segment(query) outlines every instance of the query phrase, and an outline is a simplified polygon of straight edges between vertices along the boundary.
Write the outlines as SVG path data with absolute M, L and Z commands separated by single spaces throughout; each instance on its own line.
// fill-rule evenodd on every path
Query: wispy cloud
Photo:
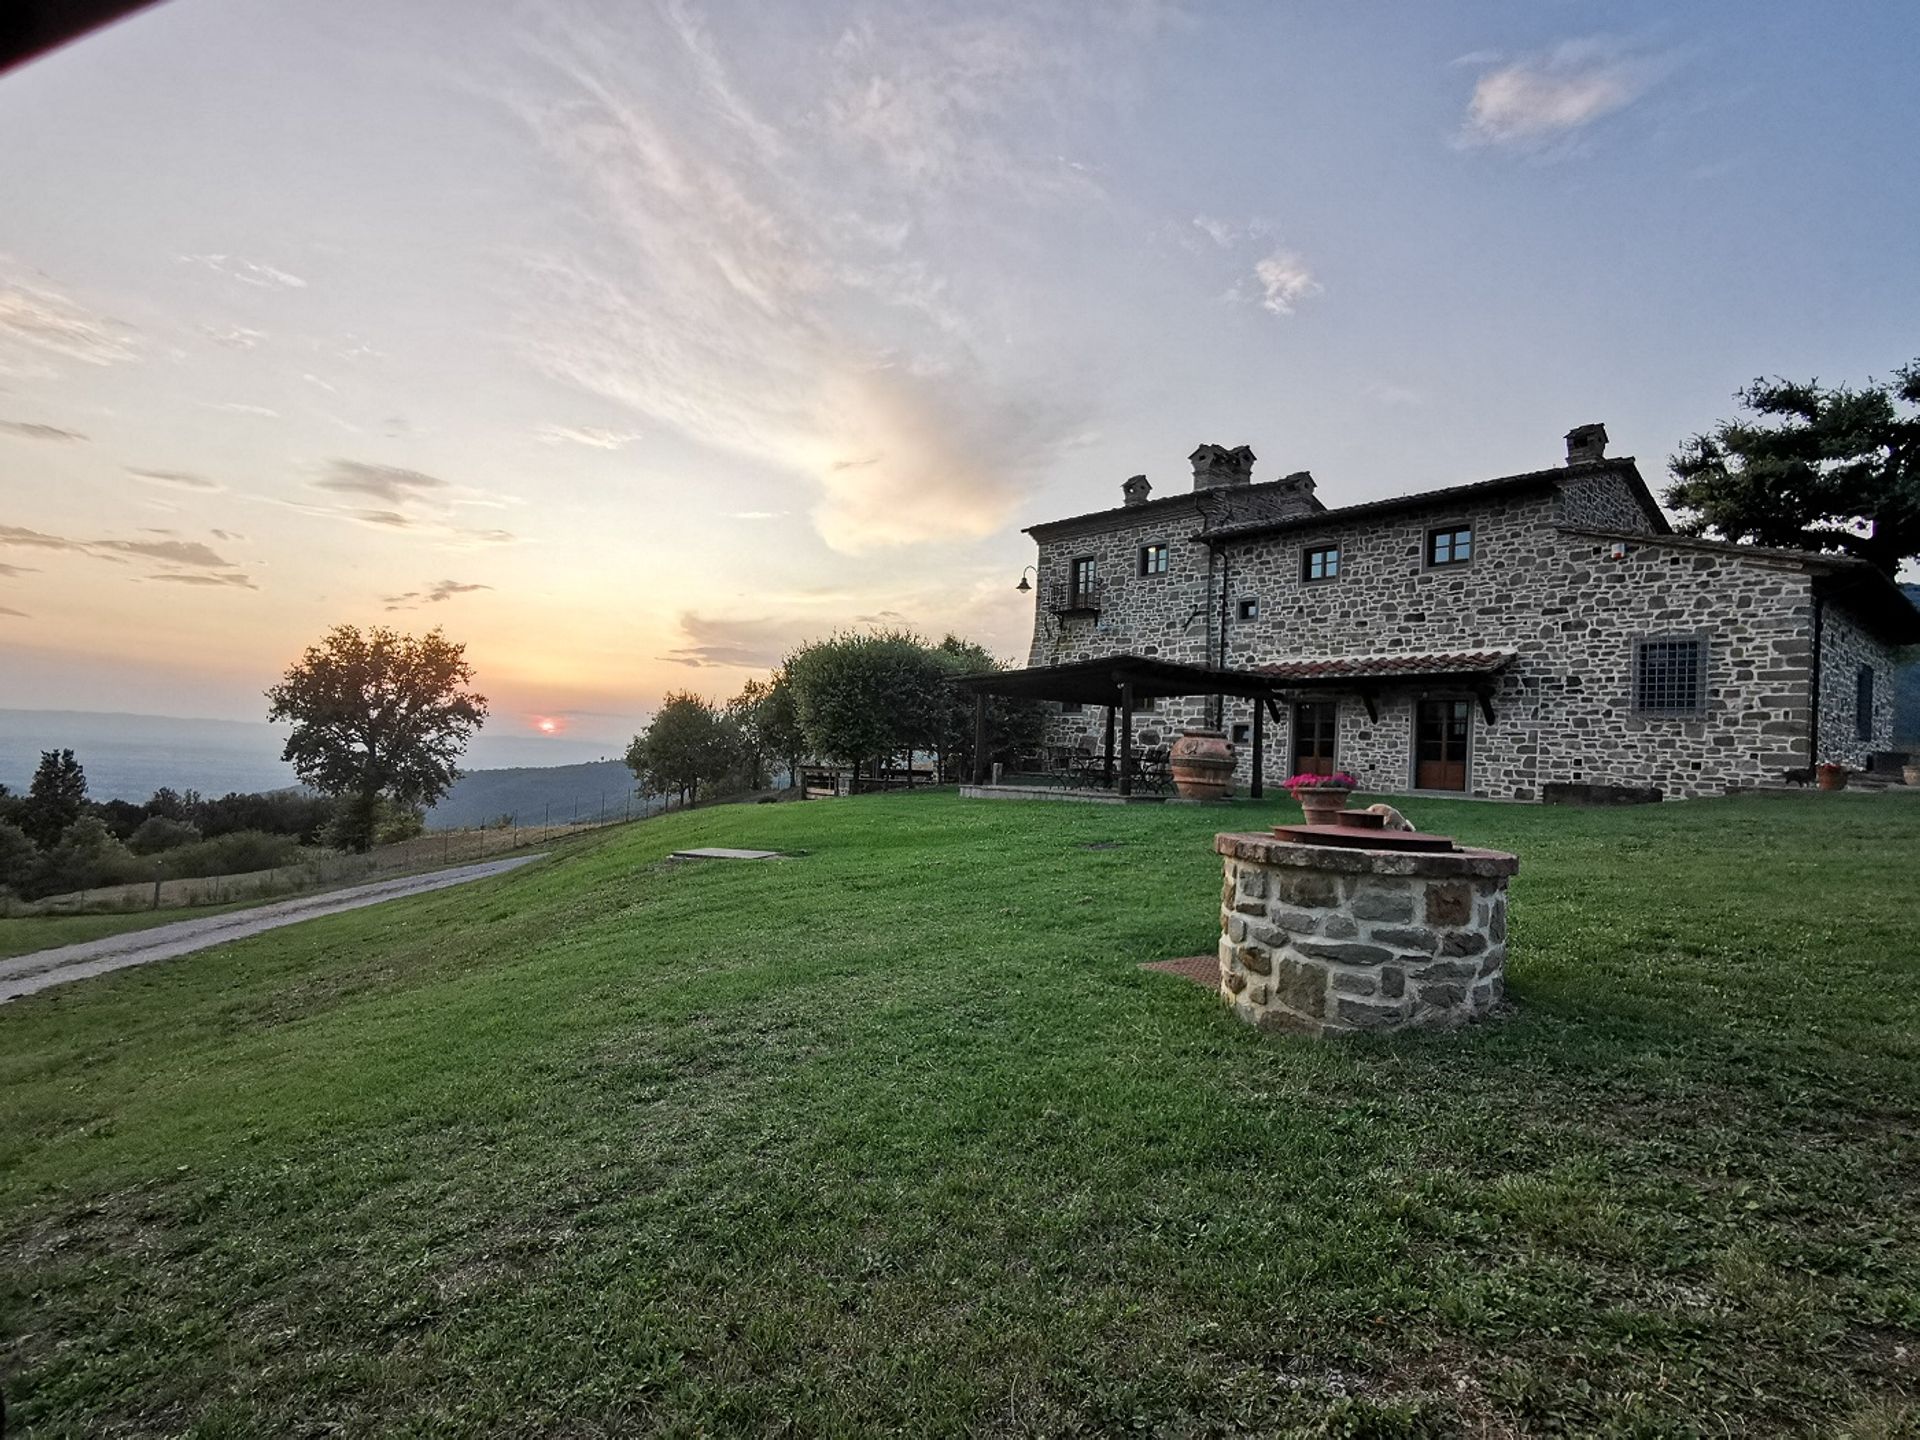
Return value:
M 271 408 L 243 402 L 212 402 L 202 401 L 198 403 L 204 408 L 224 413 L 265 418 L 279 418 L 279 412 Z
M 159 562 L 172 568 L 168 572 L 147 577 L 172 583 L 205 584 L 252 587 L 252 581 L 232 562 L 203 542 L 173 538 L 134 540 L 118 538 L 81 539 L 53 534 L 26 527 L 0 524 L 0 547 L 18 547 L 78 555 L 124 565 L 130 557 Z M 173 531 L 147 530 L 148 535 L 171 536 Z
M 336 458 L 329 463 L 328 474 L 314 482 L 316 488 L 344 494 L 369 496 L 395 506 L 446 492 L 449 488 L 449 481 L 414 470 Z
M 175 573 L 163 573 L 145 577 L 151 581 L 212 588 L 239 588 L 253 590 L 259 589 L 252 579 L 243 573 L 235 571 L 215 574 Z
M 0 617 L 26 619 L 32 618 L 28 613 L 0 604 Z
M 1555 145 L 1595 122 L 1634 103 L 1671 70 L 1673 58 L 1634 52 L 1609 39 L 1591 38 L 1564 42 L 1544 53 L 1521 57 L 1486 70 L 1476 82 L 1456 143 L 1464 147 L 1489 146 L 1535 151 Z M 1471 64 L 1482 57 L 1468 56 L 1457 63 Z
M 216 343 L 226 347 L 242 351 L 255 349 L 259 342 L 267 338 L 266 332 L 238 325 L 221 326 L 202 325 L 202 332 Z
M 1253 277 L 1259 291 L 1259 302 L 1264 309 L 1275 315 L 1291 315 L 1300 302 L 1320 294 L 1323 288 L 1315 279 L 1302 258 L 1292 251 L 1276 250 L 1256 263 Z
M 641 432 L 586 426 L 546 425 L 537 434 L 544 443 L 555 445 L 570 443 L 608 451 L 618 450 L 642 438 Z
M 307 289 L 307 280 L 274 266 L 250 261 L 227 254 L 191 254 L 178 257 L 181 263 L 201 265 L 242 283 L 259 288 L 280 289 Z
M 136 360 L 140 351 L 129 328 L 97 313 L 49 287 L 24 280 L 0 280 L 0 372 L 49 374 L 45 361 L 69 361 L 102 367 Z
M 763 521 L 781 518 L 785 512 L 757 510 L 729 512 L 726 517 L 731 520 L 753 522 Z
M 695 667 L 762 669 L 773 667 L 804 638 L 805 630 L 793 622 L 723 618 L 686 610 L 677 617 L 684 643 L 660 659 L 671 663 Z
M 814 527 L 842 551 L 985 534 L 1000 526 L 1079 421 L 1083 405 L 1053 354 L 1026 362 L 1003 346 L 1007 323 L 979 324 L 978 314 L 1019 307 L 1003 268 L 970 307 L 954 263 L 975 257 L 991 233 L 1061 222 L 1101 194 L 1092 178 L 1059 158 L 1076 149 L 1066 126 L 1109 104 L 1120 53 L 1145 55 L 1144 37 L 1097 10 L 1073 20 L 1011 7 L 998 18 L 883 7 L 867 21 L 821 37 L 822 66 L 780 77 L 788 94 L 778 110 L 763 106 L 753 47 L 728 52 L 686 7 L 672 4 L 597 13 L 551 10 L 527 44 L 543 73 L 499 88 L 596 217 L 605 252 L 531 257 L 523 312 L 530 355 L 544 371 L 710 446 L 806 475 L 815 485 Z
M 76 443 L 86 441 L 88 437 L 81 433 L 45 424 L 30 422 L 0 421 L 0 433 L 18 438 L 56 443 Z
M 145 483 L 178 489 L 202 492 L 217 492 L 223 488 L 218 482 L 190 472 L 137 468 L 129 467 L 126 473 L 131 477 Z
M 411 591 L 384 597 L 385 608 L 390 611 L 418 608 L 422 605 L 441 603 L 459 595 L 488 590 L 494 588 L 486 584 L 462 582 L 449 579 L 435 582 L 422 591 Z
M 12 578 L 31 573 L 38 573 L 33 568 L 29 567 L 0 563 L 0 578 Z

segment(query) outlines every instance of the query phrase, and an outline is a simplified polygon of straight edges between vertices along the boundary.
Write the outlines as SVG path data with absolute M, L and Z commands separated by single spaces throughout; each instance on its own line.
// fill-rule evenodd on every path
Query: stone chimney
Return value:
M 1604 461 L 1608 437 L 1604 424 L 1594 423 L 1577 426 L 1566 434 L 1566 464 L 1571 465 Z
M 1252 476 L 1252 468 L 1256 458 L 1250 447 L 1243 445 L 1229 449 L 1220 445 L 1202 444 L 1189 457 L 1193 465 L 1194 491 L 1250 485 Z
M 1130 477 L 1123 484 L 1124 505 L 1129 507 L 1147 504 L 1152 487 L 1146 476 L 1143 474 Z

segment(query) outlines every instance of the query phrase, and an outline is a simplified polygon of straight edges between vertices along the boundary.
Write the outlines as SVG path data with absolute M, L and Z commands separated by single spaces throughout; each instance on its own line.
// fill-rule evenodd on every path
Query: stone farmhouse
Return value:
M 1347 770 L 1376 793 L 1450 792 L 1532 801 L 1550 784 L 1654 786 L 1675 797 L 1769 784 L 1824 760 L 1859 767 L 1892 744 L 1896 648 L 1920 641 L 1920 613 L 1884 574 L 1861 560 L 1677 537 L 1631 458 L 1608 458 L 1606 429 L 1594 423 L 1569 432 L 1563 465 L 1330 509 L 1306 471 L 1255 483 L 1251 449 L 1203 445 L 1194 452 L 1191 490 L 1155 499 L 1144 475 L 1125 481 L 1121 506 L 1029 527 L 1039 549 L 1030 668 L 1125 654 L 1272 675 L 1284 684 L 1265 737 L 1267 782 L 1301 771 Z M 1135 725 L 1170 741 L 1184 725 L 1216 723 L 1235 739 L 1241 785 L 1248 781 L 1248 701 L 1194 696 L 1135 714 Z M 1049 740 L 1064 747 L 1099 739 L 1105 717 L 1056 704 Z

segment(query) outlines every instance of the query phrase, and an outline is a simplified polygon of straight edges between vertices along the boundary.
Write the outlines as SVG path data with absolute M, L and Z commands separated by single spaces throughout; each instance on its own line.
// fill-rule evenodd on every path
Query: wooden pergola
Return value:
M 1271 675 L 1178 663 L 1147 656 L 1125 654 L 1057 665 L 978 673 L 954 678 L 954 685 L 973 694 L 975 703 L 974 784 L 987 780 L 987 699 L 992 696 L 1103 706 L 1106 710 L 1106 781 L 1115 783 L 1115 727 L 1119 730 L 1118 794 L 1132 794 L 1132 736 L 1135 707 L 1143 700 L 1201 695 L 1252 699 L 1252 799 L 1263 797 L 1264 717 L 1287 682 Z

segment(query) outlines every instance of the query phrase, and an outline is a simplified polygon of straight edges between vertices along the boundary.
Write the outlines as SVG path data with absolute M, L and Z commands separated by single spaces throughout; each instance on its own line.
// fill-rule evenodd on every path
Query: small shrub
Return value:
M 166 852 L 160 861 L 168 878 L 199 878 L 281 868 L 298 863 L 304 856 L 304 850 L 293 837 L 257 831 L 238 831 L 181 846 Z
M 203 839 L 200 830 L 190 823 L 155 815 L 141 822 L 126 841 L 128 848 L 138 855 L 151 855 L 192 844 Z

